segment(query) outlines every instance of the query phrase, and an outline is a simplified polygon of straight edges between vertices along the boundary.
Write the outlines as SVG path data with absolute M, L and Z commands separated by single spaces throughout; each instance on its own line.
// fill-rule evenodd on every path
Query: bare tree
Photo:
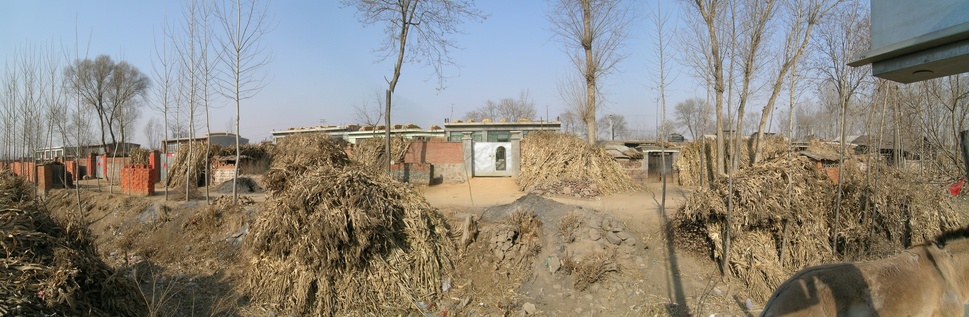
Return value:
M 836 13 L 828 16 L 829 20 L 818 29 L 818 36 L 814 44 L 818 53 L 812 60 L 813 69 L 819 74 L 821 81 L 833 84 L 839 100 L 841 123 L 840 133 L 841 155 L 839 161 L 839 175 L 843 175 L 844 154 L 846 149 L 846 119 L 848 107 L 856 93 L 862 86 L 868 76 L 868 68 L 846 66 L 856 54 L 868 49 L 870 41 L 869 34 L 862 31 L 869 29 L 867 13 L 858 0 L 854 0 L 840 5 Z M 837 199 L 834 228 L 832 239 L 832 249 L 837 250 L 842 194 L 843 181 L 840 177 L 838 181 Z
M 840 0 L 796 0 L 782 3 L 784 9 L 786 9 L 785 15 L 788 19 L 787 24 L 789 28 L 784 37 L 783 52 L 780 57 L 780 63 L 770 85 L 771 92 L 767 102 L 761 114 L 754 143 L 753 156 L 750 161 L 752 165 L 758 162 L 762 154 L 761 142 L 768 119 L 775 106 L 775 102 L 783 89 L 783 84 L 788 72 L 792 70 L 799 61 L 808 46 L 814 28 L 828 11 L 832 9 Z M 790 90 L 791 95 L 795 94 L 794 90 Z M 792 84 L 791 89 L 797 87 Z
M 557 88 L 559 96 L 565 107 L 565 112 L 560 115 L 563 131 L 587 139 L 588 130 L 588 126 L 581 128 L 580 125 L 585 123 L 585 119 L 588 115 L 589 109 L 586 104 L 587 99 L 587 90 L 583 79 L 573 73 L 562 77 L 557 83 Z M 602 98 L 597 98 L 596 102 L 602 103 Z
M 169 140 L 169 115 L 171 104 L 174 100 L 175 70 L 175 57 L 171 47 L 169 47 L 169 43 L 174 41 L 173 34 L 175 33 L 167 23 L 162 26 L 163 32 L 160 48 L 158 38 L 155 39 L 155 53 L 152 60 L 153 75 L 157 83 L 155 91 L 155 99 L 154 108 L 162 113 L 163 119 L 163 123 L 162 132 L 164 136 L 163 140 Z M 165 198 L 168 199 L 168 183 L 166 175 L 166 181 L 164 182 L 165 190 Z M 167 161 L 167 153 L 163 153 L 164 157 L 163 159 Z M 167 152 L 169 149 L 162 149 Z
M 93 60 L 88 59 L 78 60 L 66 68 L 64 78 L 69 87 L 73 87 L 72 91 L 79 93 L 82 100 L 85 104 L 93 108 L 98 115 L 101 131 L 101 145 L 107 145 L 106 133 L 110 136 L 111 142 L 115 144 L 118 142 L 115 133 L 121 127 L 118 123 L 123 120 L 124 107 L 133 106 L 137 99 L 144 97 L 150 84 L 150 80 L 135 67 L 124 61 L 116 63 L 107 55 L 101 55 Z
M 108 86 L 107 99 L 113 112 L 112 116 L 111 124 L 115 126 L 120 135 L 122 143 L 127 143 L 127 132 L 133 129 L 134 124 L 140 114 L 141 102 L 146 98 L 150 85 L 150 79 L 137 68 L 124 61 L 116 63 L 108 82 Z
M 217 7 L 215 15 L 222 27 L 224 34 L 217 37 L 221 47 L 220 60 L 224 66 L 221 81 L 222 94 L 235 103 L 236 115 L 235 133 L 236 141 L 236 163 L 233 178 L 233 201 L 237 202 L 238 194 L 236 187 L 238 180 L 240 152 L 239 136 L 240 132 L 240 125 L 241 101 L 251 97 L 258 93 L 267 83 L 267 74 L 262 70 L 271 60 L 271 54 L 262 43 L 262 38 L 272 30 L 272 24 L 268 0 L 261 4 L 256 0 L 235 0 L 233 1 L 224 1 L 222 6 Z
M 561 131 L 564 133 L 569 133 L 582 138 L 587 131 L 581 126 L 582 122 L 580 116 L 570 109 L 564 112 L 559 115 L 559 120 L 561 123 Z
M 504 98 L 497 102 L 491 100 L 487 100 L 484 105 L 467 113 L 465 117 L 470 120 L 475 120 L 480 121 L 486 119 L 500 120 L 502 118 L 510 121 L 514 121 L 520 119 L 535 119 L 536 115 L 536 110 L 534 105 L 534 101 L 529 95 L 527 91 L 522 91 L 518 99 L 508 98 Z
M 379 90 L 374 90 L 372 97 L 372 99 L 367 99 L 363 100 L 358 104 L 354 106 L 357 122 L 358 122 L 364 125 L 374 127 L 380 124 L 383 119 L 383 93 Z M 374 133 L 376 133 L 377 129 L 373 129 Z
M 444 69 L 456 65 L 449 55 L 450 50 L 459 48 L 450 36 L 460 32 L 458 28 L 465 20 L 480 21 L 486 17 L 475 8 L 472 0 L 341 0 L 343 5 L 354 7 L 361 22 L 365 25 L 384 24 L 385 38 L 378 50 L 384 52 L 381 61 L 392 57 L 396 58 L 392 75 L 388 82 L 385 106 L 385 152 L 390 153 L 390 135 L 392 102 L 391 97 L 395 92 L 404 62 L 416 62 L 433 68 L 438 82 L 439 89 L 443 89 L 445 78 Z M 388 173 L 391 163 L 391 155 L 386 155 Z
M 674 108 L 674 117 L 678 123 L 685 127 L 689 133 L 692 140 L 697 140 L 703 135 L 706 130 L 704 126 L 711 114 L 711 107 L 703 99 L 696 97 L 677 103 Z
M 702 40 L 700 45 L 690 47 L 694 49 L 695 56 L 702 56 L 702 58 L 695 58 L 696 67 L 705 75 L 702 76 L 712 88 L 712 93 L 714 97 L 715 131 L 716 135 L 716 159 L 714 163 L 715 176 L 724 172 L 723 158 L 725 150 L 723 134 L 724 120 L 723 116 L 724 94 L 726 89 L 724 71 L 724 53 L 721 46 L 722 35 L 717 32 L 721 30 L 719 26 L 722 22 L 727 12 L 724 7 L 727 1 L 721 0 L 693 0 L 688 7 L 692 13 L 699 17 L 697 25 L 692 30 Z
M 626 3 L 618 0 L 581 0 L 577 1 L 561 0 L 555 2 L 549 19 L 553 26 L 553 32 L 564 43 L 566 52 L 585 81 L 586 93 L 585 110 L 582 114 L 582 119 L 586 124 L 588 141 L 594 144 L 596 140 L 596 109 L 599 104 L 596 99 L 603 96 L 598 85 L 600 80 L 613 73 L 617 64 L 627 56 L 622 50 L 625 41 L 628 36 L 627 27 L 634 17 Z
M 619 114 L 612 113 L 604 115 L 598 119 L 599 134 L 599 138 L 609 140 L 624 139 L 629 137 L 629 130 L 625 116 Z
M 163 129 L 161 125 L 156 117 L 150 117 L 145 124 L 142 130 L 148 144 L 146 148 L 153 149 L 160 145 L 160 133 L 163 133 Z

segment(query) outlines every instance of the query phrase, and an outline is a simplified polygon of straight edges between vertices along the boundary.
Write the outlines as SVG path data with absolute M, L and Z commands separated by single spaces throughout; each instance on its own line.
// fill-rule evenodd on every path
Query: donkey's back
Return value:
M 961 270 L 954 268 L 951 254 L 932 245 L 913 248 L 893 257 L 867 262 L 830 264 L 810 267 L 797 273 L 777 288 L 766 305 L 760 316 L 875 316 L 882 317 L 905 316 L 963 316 L 964 291 L 956 279 L 962 280 Z

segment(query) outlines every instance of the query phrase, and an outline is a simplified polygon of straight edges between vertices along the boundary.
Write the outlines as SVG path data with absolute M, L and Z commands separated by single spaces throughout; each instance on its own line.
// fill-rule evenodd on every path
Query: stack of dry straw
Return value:
M 723 256 L 723 236 L 727 218 L 728 197 L 732 197 L 733 210 L 730 219 L 731 252 L 728 270 L 747 284 L 751 297 L 761 300 L 766 299 L 774 288 L 792 273 L 807 266 L 842 260 L 867 260 L 891 255 L 901 249 L 930 240 L 940 232 L 960 226 L 961 220 L 938 188 L 934 189 L 892 169 L 882 168 L 863 173 L 853 161 L 848 163 L 842 176 L 844 183 L 842 204 L 838 224 L 838 250 L 832 250 L 832 234 L 835 230 L 836 185 L 811 161 L 800 155 L 789 161 L 784 155 L 736 172 L 731 192 L 728 178 L 722 178 L 688 198 L 675 221 L 678 244 L 710 253 L 719 262 Z
M 273 168 L 265 177 L 269 193 L 267 209 L 256 222 L 245 247 L 251 265 L 247 272 L 248 290 L 255 301 L 278 304 L 278 309 L 301 315 L 397 315 L 417 310 L 417 302 L 432 303 L 440 296 L 442 282 L 449 277 L 452 266 L 449 258 L 454 248 L 442 215 L 427 203 L 420 194 L 380 173 L 375 172 L 351 161 L 341 147 L 325 136 L 290 136 L 280 142 L 274 154 Z
M 566 184 L 578 182 L 586 184 L 583 188 L 595 188 L 595 192 L 589 196 L 595 196 L 627 191 L 635 188 L 633 181 L 620 165 L 600 147 L 588 143 L 572 135 L 552 132 L 537 131 L 529 133 L 522 143 L 521 160 L 521 172 L 517 181 L 519 186 L 522 190 L 541 188 L 547 190 L 546 186 L 554 184 Z
M 6 170 L 0 169 L 0 249 L 0 316 L 118 316 L 137 316 L 146 310 L 136 285 L 130 280 L 115 272 L 102 262 L 98 256 L 84 222 L 79 219 L 70 219 L 65 227 L 57 223 L 32 196 L 33 188 Z

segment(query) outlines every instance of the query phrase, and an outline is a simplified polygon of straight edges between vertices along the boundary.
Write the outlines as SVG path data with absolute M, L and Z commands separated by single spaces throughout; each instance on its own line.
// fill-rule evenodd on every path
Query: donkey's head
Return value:
M 952 268 L 955 276 L 952 276 L 953 282 L 959 289 L 963 300 L 969 300 L 969 227 L 944 233 L 937 238 L 935 243 L 944 253 L 949 258 L 947 262 Z

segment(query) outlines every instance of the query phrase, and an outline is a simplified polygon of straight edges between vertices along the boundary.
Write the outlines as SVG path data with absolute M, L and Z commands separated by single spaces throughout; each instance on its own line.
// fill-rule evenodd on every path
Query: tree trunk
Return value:
M 591 18 L 591 0 L 582 0 L 583 12 L 583 25 L 584 35 L 582 40 L 582 44 L 585 54 L 585 67 L 584 76 L 586 81 L 587 95 L 587 107 L 584 119 L 587 126 L 587 137 L 590 144 L 595 144 L 597 139 L 596 124 L 596 68 L 593 56 Z

